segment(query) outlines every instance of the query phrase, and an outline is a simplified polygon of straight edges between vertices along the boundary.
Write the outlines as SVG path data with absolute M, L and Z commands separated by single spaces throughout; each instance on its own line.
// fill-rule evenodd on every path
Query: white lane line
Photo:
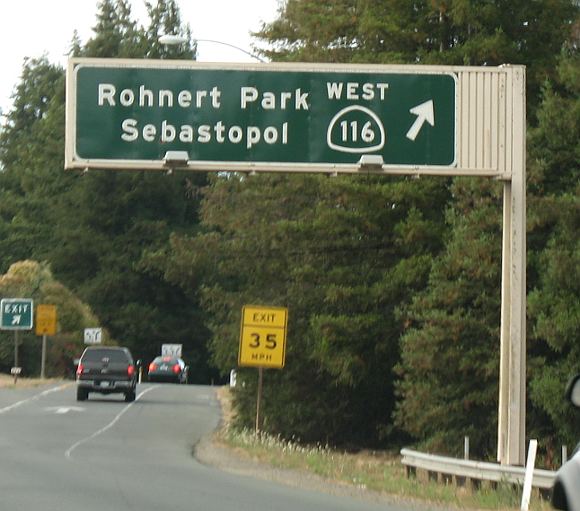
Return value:
M 29 402 L 35 401 L 48 394 L 62 390 L 67 387 L 71 385 L 71 383 L 65 383 L 65 384 L 52 388 L 46 390 L 29 398 L 22 400 L 0 409 L 0 414 L 4 414 L 25 404 Z
M 72 452 L 78 447 L 92 440 L 105 432 L 115 425 L 120 419 L 143 395 L 157 387 L 158 386 L 155 386 L 148 388 L 139 394 L 138 394 L 135 400 L 129 404 L 118 413 L 109 424 L 98 430 L 92 434 L 80 440 L 72 445 L 65 453 L 65 457 L 70 460 L 72 457 Z

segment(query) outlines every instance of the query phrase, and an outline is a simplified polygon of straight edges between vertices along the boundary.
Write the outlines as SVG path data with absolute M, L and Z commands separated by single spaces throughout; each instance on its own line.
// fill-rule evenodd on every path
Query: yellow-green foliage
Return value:
M 40 304 L 48 304 L 55 305 L 57 309 L 57 334 L 51 337 L 49 356 L 52 370 L 55 374 L 64 373 L 70 366 L 71 360 L 79 356 L 83 348 L 83 333 L 85 328 L 98 327 L 100 322 L 88 305 L 84 303 L 72 292 L 65 286 L 54 278 L 48 264 L 30 260 L 24 260 L 12 264 L 6 274 L 0 275 L 0 298 L 29 298 L 33 299 L 35 307 Z M 0 337 L 0 363 L 11 356 L 12 336 L 4 332 Z M 24 341 L 34 342 L 33 332 L 25 335 Z M 103 334 L 104 342 L 110 341 L 108 334 L 104 329 Z

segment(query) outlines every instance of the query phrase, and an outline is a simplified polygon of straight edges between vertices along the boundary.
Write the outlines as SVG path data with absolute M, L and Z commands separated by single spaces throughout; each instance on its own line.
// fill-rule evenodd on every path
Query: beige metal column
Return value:
M 506 459 L 508 428 L 509 390 L 510 344 L 510 319 L 511 295 L 510 291 L 511 243 L 511 181 L 504 182 L 503 197 L 502 258 L 501 310 L 500 353 L 499 386 L 498 433 L 497 461 L 503 464 L 507 463 Z
M 512 157 L 508 164 L 512 168 L 511 181 L 504 184 L 504 195 L 502 285 L 500 385 L 498 432 L 498 461 L 505 465 L 525 465 L 526 377 L 526 225 L 525 132 L 525 70 L 520 67 L 512 68 L 511 78 L 508 82 L 513 100 L 513 110 L 511 114 L 512 148 L 506 153 Z

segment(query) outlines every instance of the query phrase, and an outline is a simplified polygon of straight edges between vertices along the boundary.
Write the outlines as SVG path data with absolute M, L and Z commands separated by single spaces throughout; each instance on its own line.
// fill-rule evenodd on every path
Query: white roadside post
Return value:
M 537 450 L 537 440 L 533 439 L 529 443 L 528 457 L 526 467 L 523 490 L 521 505 L 521 511 L 528 511 L 531 495 L 533 476 L 534 471 L 536 454 Z

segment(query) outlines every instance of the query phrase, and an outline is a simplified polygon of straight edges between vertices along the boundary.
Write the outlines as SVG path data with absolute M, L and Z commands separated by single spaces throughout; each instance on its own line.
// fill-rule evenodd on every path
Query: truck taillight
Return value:
M 76 372 L 77 376 L 79 376 L 83 373 L 84 369 L 83 365 L 80 362 L 77 367 L 77 371 Z
M 156 370 L 157 368 L 156 363 L 155 365 L 152 361 L 152 363 L 150 363 L 149 368 L 149 372 L 152 372 Z
M 127 369 L 128 376 L 133 376 L 135 372 L 135 367 L 133 365 L 129 365 Z
M 181 370 L 181 368 L 179 364 L 175 364 L 173 367 L 173 371 L 175 374 L 179 374 Z

